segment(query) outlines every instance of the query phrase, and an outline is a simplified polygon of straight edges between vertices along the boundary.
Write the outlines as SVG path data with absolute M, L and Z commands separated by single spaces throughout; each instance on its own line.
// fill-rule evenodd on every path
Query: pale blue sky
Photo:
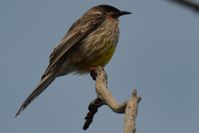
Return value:
M 61 77 L 55 80 L 44 93 L 39 96 L 18 118 L 13 117 L 20 105 L 35 87 L 48 64 L 48 58 L 52 50 L 63 36 L 72 23 L 76 20 L 87 10 L 93 6 L 104 3 L 116 6 L 117 8 L 133 12 L 133 14 L 121 17 L 120 22 L 120 26 L 121 34 L 116 53 L 111 61 L 106 68 L 109 79 L 109 87 L 118 101 L 122 102 L 129 98 L 133 88 L 138 88 L 138 94 L 143 97 L 139 107 L 139 113 L 137 119 L 137 133 L 195 133 L 199 132 L 199 43 L 199 15 L 189 10 L 163 0 L 128 0 L 124 1 L 114 0 L 75 0 L 36 0 L 32 1 L 22 0 L 0 0 L 0 83 L 0 133 L 65 133 L 70 132 L 79 133 L 83 132 L 90 133 L 119 133 L 123 132 L 123 115 L 113 113 L 110 109 L 105 106 L 101 108 L 96 115 L 93 123 L 87 131 L 83 131 L 82 129 L 89 102 L 95 98 L 95 94 L 94 83 L 88 75 L 79 77 L 72 75 Z

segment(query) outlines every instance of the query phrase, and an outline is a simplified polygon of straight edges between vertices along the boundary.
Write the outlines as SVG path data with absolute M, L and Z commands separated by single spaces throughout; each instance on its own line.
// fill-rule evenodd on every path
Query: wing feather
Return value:
M 81 40 L 85 38 L 87 36 L 92 32 L 97 29 L 97 28 L 104 20 L 105 19 L 104 16 L 94 16 L 92 17 L 88 17 L 88 19 L 84 18 L 81 19 L 81 18 L 72 25 L 68 32 L 61 41 L 59 45 L 55 48 L 50 56 L 50 60 L 49 65 L 46 70 L 42 77 L 42 79 L 49 73 L 59 68 L 60 65 L 65 61 L 67 57 L 68 51 L 74 47 L 76 47 L 81 44 Z

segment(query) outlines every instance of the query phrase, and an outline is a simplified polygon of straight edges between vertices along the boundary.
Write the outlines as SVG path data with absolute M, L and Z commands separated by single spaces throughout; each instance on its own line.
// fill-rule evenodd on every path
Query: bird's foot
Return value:
M 93 80 L 96 80 L 97 74 L 96 69 L 92 69 L 90 73 L 90 77 L 91 76 Z

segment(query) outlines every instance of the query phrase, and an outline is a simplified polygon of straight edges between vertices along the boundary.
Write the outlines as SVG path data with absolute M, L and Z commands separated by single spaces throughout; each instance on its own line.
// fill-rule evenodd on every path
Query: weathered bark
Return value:
M 97 98 L 89 104 L 89 108 L 88 106 L 89 112 L 88 111 L 87 115 L 85 118 L 86 120 L 83 129 L 86 130 L 92 122 L 95 114 L 97 112 L 98 108 L 102 106 L 103 105 L 107 105 L 113 112 L 118 113 L 125 113 L 125 120 L 124 133 L 135 133 L 136 129 L 135 124 L 136 117 L 137 115 L 138 105 L 141 99 L 138 95 L 137 97 L 137 91 L 135 90 L 133 91 L 132 96 L 127 102 L 119 103 L 116 100 L 113 96 L 108 88 L 107 76 L 106 73 L 102 67 L 98 67 L 98 68 L 95 72 L 95 74 L 92 73 L 91 75 L 94 80 L 96 80 L 96 90 Z M 93 77 L 94 74 L 97 77 Z

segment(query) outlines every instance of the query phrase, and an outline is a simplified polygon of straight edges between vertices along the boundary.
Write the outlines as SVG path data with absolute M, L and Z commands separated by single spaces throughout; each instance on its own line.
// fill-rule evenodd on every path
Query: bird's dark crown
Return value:
M 117 19 L 121 16 L 124 15 L 131 14 L 131 12 L 125 11 L 121 11 L 118 9 L 112 6 L 108 5 L 99 5 L 91 9 L 96 9 L 103 13 L 104 14 L 112 18 Z
M 120 12 L 120 10 L 112 6 L 108 5 L 103 4 L 105 5 L 101 5 L 95 6 L 99 9 L 100 9 L 105 12 Z

